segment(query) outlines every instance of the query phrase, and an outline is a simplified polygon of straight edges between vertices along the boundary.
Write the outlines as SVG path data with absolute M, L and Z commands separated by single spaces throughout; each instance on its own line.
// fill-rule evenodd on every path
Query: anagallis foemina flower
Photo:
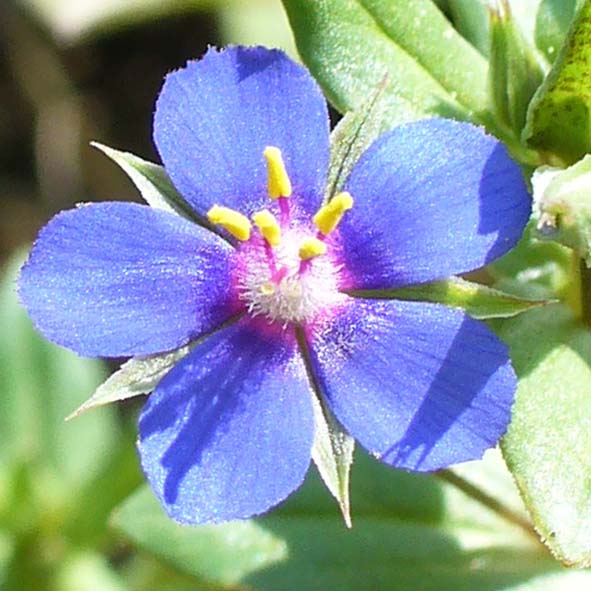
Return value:
M 323 204 L 329 157 L 329 130 L 326 104 L 313 78 L 279 51 L 235 47 L 219 52 L 215 50 L 167 77 L 155 109 L 154 140 L 168 175 L 189 206 L 209 222 L 201 226 L 180 216 L 138 204 L 114 202 L 92 204 L 61 213 L 42 230 L 20 277 L 20 295 L 37 327 L 47 338 L 86 356 L 144 356 L 170 351 L 197 340 L 197 345 L 170 370 L 149 397 L 139 419 L 139 451 L 144 472 L 167 513 L 182 523 L 202 523 L 244 518 L 266 511 L 299 486 L 308 470 L 314 435 L 313 395 L 320 395 L 346 431 L 382 462 L 408 470 L 429 471 L 476 458 L 496 443 L 508 425 L 516 382 L 505 345 L 486 327 L 461 311 L 432 303 L 384 299 L 384 290 L 423 283 L 481 267 L 507 252 L 520 237 L 531 207 L 520 170 L 497 140 L 470 124 L 435 118 L 401 126 L 379 137 L 359 159 L 340 193 Z

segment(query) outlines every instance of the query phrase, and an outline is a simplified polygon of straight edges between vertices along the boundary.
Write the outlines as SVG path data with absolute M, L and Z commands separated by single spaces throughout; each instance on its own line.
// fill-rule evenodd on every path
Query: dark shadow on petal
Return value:
M 188 471 L 194 466 L 200 463 L 210 444 L 229 424 L 236 413 L 240 413 L 244 405 L 244 397 L 250 394 L 256 394 L 256 384 L 250 383 L 247 393 L 244 387 L 245 380 L 250 376 L 264 374 L 264 369 L 256 366 L 263 364 L 271 365 L 287 354 L 285 348 L 277 347 L 276 353 L 268 354 L 269 342 L 245 330 L 241 330 L 222 340 L 211 338 L 199 345 L 197 356 L 180 363 L 165 377 L 159 388 L 168 390 L 160 400 L 151 406 L 140 418 L 140 431 L 142 439 L 147 439 L 153 434 L 173 428 L 178 420 L 184 424 L 161 457 L 161 464 L 165 471 L 164 496 L 167 503 L 172 504 L 176 501 L 180 485 Z M 218 359 L 228 360 L 227 351 L 235 352 L 232 364 L 220 363 Z
M 281 53 L 258 47 L 250 48 L 236 48 L 236 53 L 237 59 L 236 64 L 239 81 L 243 81 L 252 75 L 262 72 L 283 56 Z
M 480 215 L 478 233 L 482 235 L 497 234 L 496 242 L 491 246 L 486 257 L 486 263 L 494 261 L 515 245 L 521 236 L 531 213 L 531 199 L 529 198 L 524 178 L 518 165 L 511 160 L 504 145 L 498 143 L 490 154 L 483 169 L 479 190 L 480 202 Z M 502 177 L 503 183 L 499 182 Z
M 469 408 L 490 379 L 506 361 L 495 351 L 482 350 L 482 339 L 475 338 L 474 321 L 466 317 L 459 328 L 440 368 L 435 376 L 423 401 L 420 405 L 402 438 L 383 453 L 380 458 L 390 464 L 414 470 L 432 470 L 433 458 L 430 457 L 434 448 Z M 500 434 L 498 424 L 489 422 L 484 424 L 465 426 L 464 429 L 477 429 L 475 436 L 480 443 L 484 440 L 489 440 L 492 446 Z M 446 456 L 450 458 L 444 465 L 460 461 L 461 450 L 457 448 L 464 446 L 459 433 L 456 437 L 445 444 L 445 449 L 437 451 L 437 456 Z M 473 362 L 475 348 L 478 355 L 478 367 L 465 361 L 467 354 Z M 509 421 L 509 408 L 503 413 Z M 491 412 L 489 416 L 494 417 L 499 413 Z

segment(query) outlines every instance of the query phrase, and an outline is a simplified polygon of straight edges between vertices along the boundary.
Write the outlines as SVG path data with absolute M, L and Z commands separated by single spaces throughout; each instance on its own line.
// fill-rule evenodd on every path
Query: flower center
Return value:
M 302 244 L 310 239 L 310 230 L 299 227 L 287 228 L 278 247 L 270 249 L 266 241 L 256 236 L 240 247 L 239 256 L 238 286 L 241 298 L 252 315 L 262 315 L 273 321 L 277 321 L 285 324 L 291 322 L 300 323 L 313 320 L 319 314 L 337 304 L 342 297 L 338 290 L 340 265 L 330 256 L 318 256 L 307 259 L 301 259 Z
M 252 214 L 252 220 L 258 231 L 253 233 L 250 220 L 239 212 L 225 207 L 213 206 L 207 214 L 212 223 L 220 225 L 239 241 L 237 252 L 237 272 L 236 283 L 240 298 L 253 316 L 262 315 L 272 322 L 289 323 L 308 323 L 323 314 L 330 314 L 345 297 L 339 292 L 340 269 L 337 242 L 332 234 L 345 212 L 352 207 L 353 202 L 349 193 L 340 193 L 314 215 L 310 225 L 292 219 L 290 201 L 292 190 L 279 148 L 269 147 L 263 152 L 267 162 L 268 178 L 268 192 L 277 215 L 266 209 Z

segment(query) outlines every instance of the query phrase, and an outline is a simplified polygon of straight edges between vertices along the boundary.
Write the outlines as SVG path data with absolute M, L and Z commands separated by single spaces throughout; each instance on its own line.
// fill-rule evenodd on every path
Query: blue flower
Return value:
M 516 383 L 505 345 L 483 324 L 457 310 L 434 304 L 380 299 L 380 290 L 422 283 L 481 267 L 507 252 L 520 237 L 531 207 L 520 171 L 499 142 L 472 125 L 437 118 L 400 126 L 374 142 L 355 166 L 342 192 L 322 207 L 329 157 L 329 128 L 325 101 L 310 75 L 280 52 L 259 48 L 218 50 L 168 76 L 156 105 L 154 139 L 164 165 L 175 186 L 196 213 L 209 218 L 209 229 L 170 213 L 135 204 L 111 202 L 87 205 L 57 215 L 41 232 L 20 278 L 20 296 L 38 328 L 46 337 L 83 355 L 114 357 L 158 354 L 198 340 L 198 344 L 160 382 L 141 412 L 139 447 L 143 469 L 162 505 L 175 520 L 187 523 L 215 522 L 260 514 L 279 502 L 300 485 L 309 466 L 314 434 L 312 396 L 316 388 L 345 429 L 386 464 L 410 470 L 428 471 L 479 457 L 506 431 Z

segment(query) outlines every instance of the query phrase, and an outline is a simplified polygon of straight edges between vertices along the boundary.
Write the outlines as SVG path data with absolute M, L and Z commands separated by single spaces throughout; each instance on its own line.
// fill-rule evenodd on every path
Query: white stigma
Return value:
M 338 290 L 338 277 L 339 267 L 327 256 L 323 255 L 302 263 L 299 253 L 299 248 L 304 239 L 311 237 L 307 233 L 294 229 L 285 233 L 280 245 L 273 249 L 274 264 L 271 264 L 267 249 L 262 241 L 256 245 L 249 245 L 243 252 L 243 270 L 239 281 L 240 297 L 246 303 L 248 311 L 254 316 L 265 316 L 271 321 L 286 324 L 307 322 L 319 315 L 322 311 L 337 304 L 343 297 Z

